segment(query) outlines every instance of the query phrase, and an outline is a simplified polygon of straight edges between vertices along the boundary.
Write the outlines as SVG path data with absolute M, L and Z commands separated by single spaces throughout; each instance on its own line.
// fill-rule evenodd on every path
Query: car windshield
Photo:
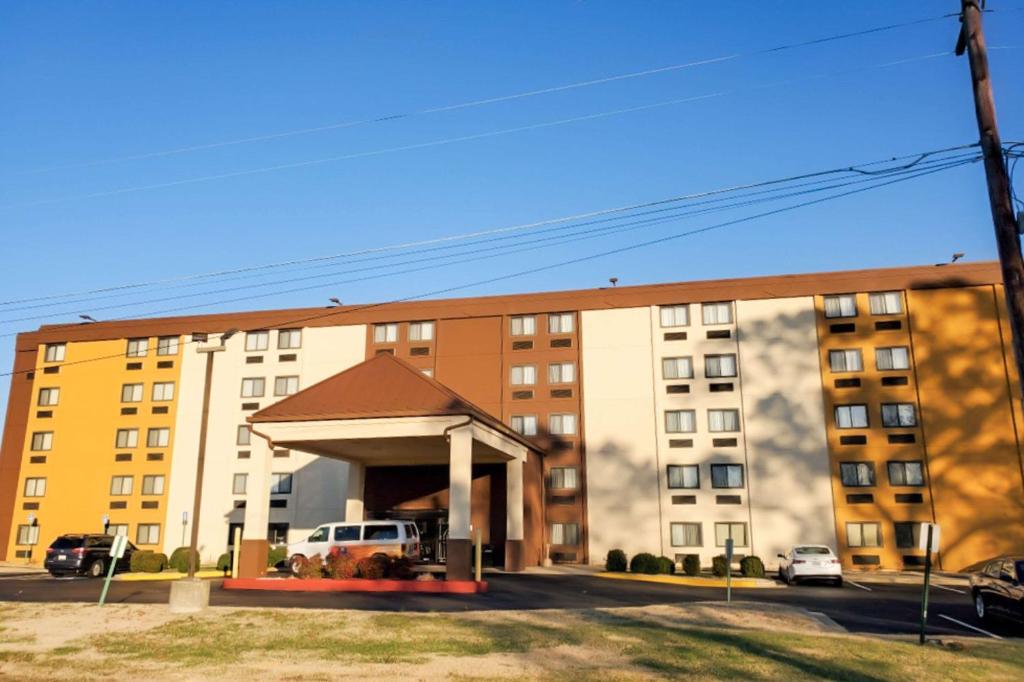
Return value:
M 56 550 L 77 548 L 82 546 L 84 538 L 80 536 L 64 536 L 57 538 L 50 547 Z
M 823 547 L 798 547 L 794 549 L 797 554 L 812 555 L 831 555 L 831 549 Z

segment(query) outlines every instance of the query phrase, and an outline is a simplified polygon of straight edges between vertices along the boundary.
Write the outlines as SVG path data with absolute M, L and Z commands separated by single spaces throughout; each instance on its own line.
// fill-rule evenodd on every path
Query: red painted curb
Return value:
M 431 581 L 373 580 L 359 579 L 337 580 L 331 579 L 307 580 L 292 578 L 226 578 L 223 582 L 224 589 L 313 592 L 381 592 L 404 593 L 438 593 L 469 594 L 486 592 L 488 588 L 487 582 L 438 580 Z

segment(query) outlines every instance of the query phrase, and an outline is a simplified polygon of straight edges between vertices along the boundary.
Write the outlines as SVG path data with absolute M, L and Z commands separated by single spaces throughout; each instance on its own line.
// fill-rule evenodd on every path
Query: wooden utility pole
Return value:
M 1020 241 L 1010 193 L 1010 184 L 997 125 L 985 40 L 982 25 L 982 10 L 978 0 L 961 0 L 961 30 L 955 52 L 959 56 L 967 52 L 969 62 L 976 115 L 987 182 L 991 211 L 996 237 L 1012 334 L 1012 342 L 1020 384 L 1024 387 L 1024 271 Z

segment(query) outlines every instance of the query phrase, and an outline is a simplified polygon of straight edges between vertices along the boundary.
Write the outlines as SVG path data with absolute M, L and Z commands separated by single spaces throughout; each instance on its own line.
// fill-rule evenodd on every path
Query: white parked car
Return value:
M 392 521 L 384 520 L 349 523 L 338 522 L 319 525 L 307 539 L 287 545 L 289 567 L 295 572 L 300 558 L 309 558 L 319 554 L 325 560 L 333 547 L 338 547 L 343 552 L 358 560 L 375 554 L 382 554 L 393 557 L 405 556 L 417 560 L 420 554 L 420 538 L 418 528 L 413 521 Z
M 843 580 L 841 563 L 830 547 L 821 545 L 799 545 L 793 547 L 786 555 L 779 554 L 779 578 L 789 585 L 804 580 L 825 580 L 830 581 L 837 586 L 842 586 Z

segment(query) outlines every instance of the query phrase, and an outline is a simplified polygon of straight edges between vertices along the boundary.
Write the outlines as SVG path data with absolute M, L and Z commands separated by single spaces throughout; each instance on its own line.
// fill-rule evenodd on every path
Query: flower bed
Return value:
M 223 581 L 223 589 L 313 592 L 382 592 L 472 594 L 486 592 L 489 586 L 486 581 L 477 582 L 470 580 L 403 580 L 381 579 L 377 580 L 356 578 L 348 579 L 329 579 L 306 580 L 295 578 L 230 578 Z

